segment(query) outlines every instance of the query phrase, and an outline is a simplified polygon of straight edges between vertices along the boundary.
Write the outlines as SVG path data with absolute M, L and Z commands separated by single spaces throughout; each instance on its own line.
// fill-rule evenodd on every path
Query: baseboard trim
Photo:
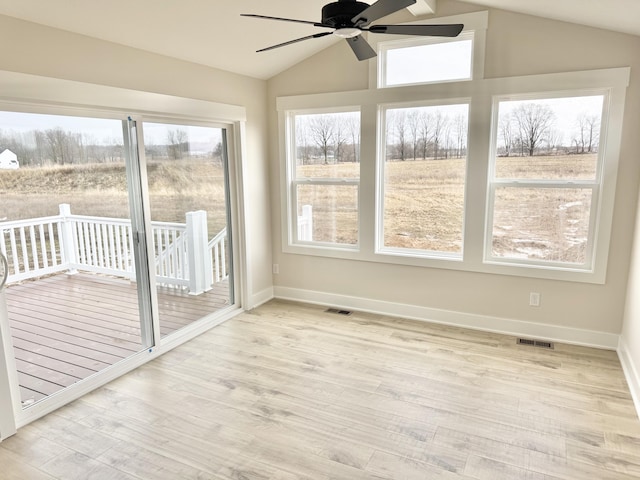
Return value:
M 613 350 L 619 349 L 619 335 L 603 332 L 566 327 L 453 311 L 418 306 L 322 292 L 277 286 L 274 289 L 274 297 L 278 299 L 296 301 L 362 311 L 364 312 L 423 321 L 516 336 L 533 337 L 555 342 Z
M 263 290 L 252 295 L 250 299 L 250 305 L 247 305 L 245 309 L 250 310 L 258 307 L 265 303 L 266 303 L 274 298 L 274 290 L 273 286 Z
M 634 363 L 627 346 L 624 337 L 621 336 L 618 349 L 618 354 L 627 382 L 639 419 L 640 417 L 640 371 Z

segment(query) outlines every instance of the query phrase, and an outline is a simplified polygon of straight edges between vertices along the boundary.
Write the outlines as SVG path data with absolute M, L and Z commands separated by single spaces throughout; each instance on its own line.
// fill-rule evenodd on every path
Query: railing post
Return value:
M 189 294 L 198 295 L 211 289 L 213 281 L 212 272 L 212 261 L 209 253 L 208 242 L 207 211 L 201 211 L 189 212 L 186 215 L 186 226 L 187 248 L 189 275 Z
M 69 267 L 67 274 L 76 274 L 77 272 L 74 265 L 77 265 L 77 258 L 76 245 L 74 239 L 72 223 L 67 219 L 71 216 L 70 205 L 68 204 L 59 204 L 59 213 L 61 218 L 60 225 L 62 234 L 60 237 L 62 241 L 60 248 L 62 255 L 61 262 Z
M 302 205 L 302 215 L 298 219 L 298 241 L 313 241 L 313 220 L 312 205 Z

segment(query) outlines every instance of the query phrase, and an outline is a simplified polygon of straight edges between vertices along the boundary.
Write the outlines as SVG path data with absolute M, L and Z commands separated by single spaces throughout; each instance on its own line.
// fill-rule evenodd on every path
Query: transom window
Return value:
M 379 44 L 379 86 L 384 88 L 405 85 L 470 80 L 472 79 L 473 69 L 474 32 L 465 32 L 454 38 L 426 37 L 392 41 Z

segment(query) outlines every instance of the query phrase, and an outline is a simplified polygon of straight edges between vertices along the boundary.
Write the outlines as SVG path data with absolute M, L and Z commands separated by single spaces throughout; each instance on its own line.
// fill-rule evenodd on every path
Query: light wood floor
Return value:
M 454 479 L 599 480 L 640 478 L 640 425 L 615 352 L 559 345 L 552 351 L 517 345 L 514 338 L 357 313 L 349 317 L 326 313 L 319 307 L 274 301 L 249 313 L 245 313 L 58 411 L 27 426 L 0 445 L 1 479 L 236 479 L 267 480 Z

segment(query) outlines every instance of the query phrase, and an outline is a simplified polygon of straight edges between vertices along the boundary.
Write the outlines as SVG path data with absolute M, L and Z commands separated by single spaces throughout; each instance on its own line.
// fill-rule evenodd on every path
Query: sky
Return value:
M 112 139 L 122 139 L 122 123 L 120 120 L 74 117 L 58 115 L 49 115 L 25 113 L 0 111 L 0 130 L 7 132 L 16 132 L 23 133 L 35 130 L 45 130 L 59 127 L 66 131 L 81 132 L 93 137 L 100 142 Z
M 472 44 L 471 40 L 429 44 L 406 48 L 391 49 L 387 51 L 386 85 L 394 85 L 435 82 L 444 80 L 461 79 L 471 79 L 471 66 Z M 416 62 L 416 54 L 422 57 L 421 61 Z
M 6 133 L 15 132 L 23 133 L 35 130 L 45 130 L 59 127 L 66 131 L 84 134 L 100 143 L 112 143 L 113 138 L 120 144 L 123 138 L 122 121 L 114 119 L 104 119 L 85 117 L 80 117 L 0 111 L 0 130 Z M 221 139 L 221 129 L 208 127 L 162 124 L 145 122 L 142 127 L 148 142 L 158 144 L 166 144 L 168 130 L 180 129 L 187 131 L 189 142 L 202 144 L 206 143 L 215 146 Z

